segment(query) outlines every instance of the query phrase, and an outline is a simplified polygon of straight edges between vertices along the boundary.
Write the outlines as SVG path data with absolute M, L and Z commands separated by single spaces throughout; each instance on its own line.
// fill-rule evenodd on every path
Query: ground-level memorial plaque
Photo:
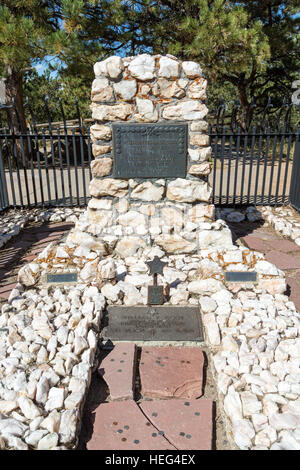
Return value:
M 123 123 L 121 124 L 113 124 L 114 171 L 115 178 L 174 178 L 181 177 L 185 178 L 186 174 L 187 158 L 187 142 L 188 126 L 184 123 L 152 124 L 154 123 L 142 124 Z
M 186 306 L 154 306 L 138 307 L 110 306 L 107 310 L 107 315 L 105 319 L 107 325 L 104 329 L 104 340 L 133 341 L 203 341 L 203 330 L 199 308 Z

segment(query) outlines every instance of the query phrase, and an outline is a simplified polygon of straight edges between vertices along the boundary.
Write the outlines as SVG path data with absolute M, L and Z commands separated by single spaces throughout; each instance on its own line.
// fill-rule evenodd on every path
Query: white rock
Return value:
M 96 77 L 104 75 L 104 76 L 115 79 L 119 77 L 122 72 L 124 68 L 124 66 L 122 60 L 119 56 L 112 56 L 103 61 L 95 63 L 94 68 L 94 72 Z
M 179 71 L 179 64 L 177 61 L 170 58 L 164 56 L 160 58 L 159 63 L 159 69 L 158 74 L 160 77 L 169 78 L 174 78 L 178 77 Z
M 36 401 L 39 403 L 41 403 L 45 404 L 48 398 L 49 386 L 49 382 L 47 378 L 43 375 L 40 379 L 37 385 L 36 397 Z
M 216 302 L 210 297 L 201 296 L 199 300 L 200 305 L 203 312 L 206 313 L 214 312 L 216 310 L 217 306 Z
M 28 419 L 32 420 L 40 416 L 41 412 L 37 406 L 33 403 L 33 401 L 26 397 L 20 396 L 18 399 L 18 404 L 24 416 Z
M 141 54 L 131 61 L 130 66 L 129 64 L 128 69 L 132 75 L 134 77 L 142 81 L 150 80 L 155 77 L 154 76 L 155 61 L 154 57 L 148 54 Z
M 45 408 L 47 411 L 51 411 L 55 409 L 61 409 L 63 406 L 65 393 L 63 388 L 60 388 L 52 387 L 49 392 L 48 395 L 48 399 L 46 403 Z
M 273 266 L 273 264 L 263 260 L 264 261 L 258 261 L 255 266 L 256 271 L 260 274 L 271 275 L 278 275 L 278 270 L 274 264 Z
M 195 78 L 201 76 L 203 72 L 199 64 L 195 62 L 191 61 L 185 61 L 182 63 L 182 67 L 185 74 L 190 78 Z
M 123 100 L 127 101 L 131 101 L 136 94 L 137 90 L 137 84 L 135 80 L 123 80 L 117 83 L 114 83 L 114 89 L 117 95 L 121 97 Z
M 59 428 L 60 442 L 63 443 L 69 443 L 71 442 L 75 439 L 76 435 L 76 431 L 78 416 L 78 410 L 74 409 L 70 410 L 67 410 L 63 412 L 62 412 L 61 416 L 60 429 Z
M 47 431 L 51 433 L 54 432 L 58 432 L 60 424 L 61 415 L 60 414 L 57 410 L 53 410 L 40 424 L 40 427 L 47 430 Z
M 216 321 L 214 313 L 208 313 L 203 316 L 203 322 L 206 328 L 207 333 L 210 344 L 214 345 L 215 346 L 220 344 L 220 334 L 219 327 Z
M 278 431 L 286 429 L 294 429 L 298 426 L 300 425 L 300 417 L 288 412 L 287 412 L 280 413 L 274 413 L 269 417 L 269 421 L 271 426 Z
M 47 430 L 43 430 L 39 429 L 31 432 L 29 434 L 25 439 L 25 442 L 29 445 L 33 447 L 36 447 L 38 443 L 48 432 Z
M 51 433 L 49 434 L 48 434 L 41 439 L 38 444 L 38 450 L 49 450 L 57 446 L 58 442 L 58 438 L 59 438 L 57 433 Z
M 228 388 L 228 392 L 224 400 L 224 409 L 227 415 L 231 420 L 232 422 L 236 421 L 241 420 L 243 419 L 242 408 L 242 404 L 241 402 L 239 393 L 235 391 L 234 386 L 232 385 Z
M 255 414 L 259 413 L 262 409 L 262 403 L 257 399 L 256 395 L 250 392 L 246 391 L 242 392 L 241 393 L 241 398 L 243 410 L 243 414 L 245 417 L 249 417 L 253 414 Z
M 203 280 L 194 281 L 190 283 L 189 282 L 188 289 L 192 294 L 204 295 L 208 293 L 213 293 L 223 288 L 223 286 L 222 282 L 214 279 L 205 279 Z
M 242 419 L 244 420 L 235 420 L 233 424 L 233 433 L 234 439 L 239 448 L 243 450 L 246 450 L 250 448 L 252 444 L 252 440 L 255 436 L 255 432 L 253 427 L 250 421 L 248 420 Z

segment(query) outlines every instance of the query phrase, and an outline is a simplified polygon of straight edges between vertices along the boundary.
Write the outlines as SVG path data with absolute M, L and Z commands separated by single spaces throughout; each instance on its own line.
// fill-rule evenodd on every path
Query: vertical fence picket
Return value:
M 79 191 L 78 175 L 77 156 L 76 143 L 74 127 L 72 130 L 72 140 L 73 148 L 74 166 L 75 178 L 76 190 L 77 202 L 78 206 L 80 204 Z
M 29 157 L 29 161 L 31 174 L 33 191 L 34 202 L 34 206 L 37 206 L 37 197 L 36 188 L 34 171 L 33 160 L 33 148 L 31 140 L 30 132 L 28 128 L 27 128 L 26 132 L 27 140 L 27 145 Z
M 62 194 L 62 202 L 65 207 L 66 202 L 65 195 L 64 174 L 63 169 L 62 155 L 61 146 L 61 141 L 60 130 L 61 129 L 57 128 L 57 140 L 58 144 L 59 160 L 60 174 Z
M 264 161 L 263 177 L 262 182 L 262 188 L 260 202 L 263 206 L 264 202 L 264 198 L 266 182 L 267 169 L 269 152 L 270 145 L 270 141 L 271 131 L 270 127 L 268 127 L 266 133 L 266 145 Z
M 51 205 L 51 189 L 49 176 L 48 163 L 47 149 L 46 144 L 46 140 L 44 128 L 42 128 L 42 138 L 44 154 L 44 158 L 45 170 L 47 186 L 48 196 L 48 201 L 47 206 Z

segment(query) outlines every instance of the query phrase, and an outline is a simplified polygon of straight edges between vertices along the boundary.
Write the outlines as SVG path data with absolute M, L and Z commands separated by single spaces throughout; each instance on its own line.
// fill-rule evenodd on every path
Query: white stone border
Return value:
M 78 246 L 70 248 L 65 242 L 57 246 L 49 245 L 37 259 L 20 270 L 18 288 L 13 291 L 7 304 L 3 306 L 0 322 L 0 371 L 2 375 L 0 393 L 0 409 L 3 414 L 0 423 L 1 443 L 11 448 L 74 448 L 80 424 L 82 407 L 89 385 L 96 347 L 96 337 L 103 308 L 109 304 L 144 305 L 149 277 L 145 262 L 156 254 L 169 263 L 159 281 L 170 286 L 170 303 L 174 305 L 200 305 L 207 341 L 214 364 L 220 402 L 228 419 L 228 433 L 240 449 L 300 449 L 300 316 L 293 305 L 283 293 L 285 289 L 284 273 L 266 261 L 261 253 L 251 251 L 244 247 L 202 250 L 198 255 L 166 255 L 159 247 L 140 250 L 133 256 L 124 259 L 97 254 L 97 247 Z M 37 287 L 40 278 L 47 269 L 67 270 L 72 263 L 81 278 L 83 271 L 87 284 L 63 289 Z M 224 270 L 242 270 L 258 272 L 258 284 L 224 284 Z M 96 279 L 99 284 L 87 288 L 92 279 Z
M 19 210 L 13 209 L 3 213 L 0 213 L 0 249 L 10 240 L 21 232 L 29 222 L 44 222 L 48 221 L 53 222 L 59 222 L 63 221 L 76 223 L 79 217 L 84 210 L 83 208 L 74 208 L 58 208 L 45 210 L 39 209 L 27 209 Z

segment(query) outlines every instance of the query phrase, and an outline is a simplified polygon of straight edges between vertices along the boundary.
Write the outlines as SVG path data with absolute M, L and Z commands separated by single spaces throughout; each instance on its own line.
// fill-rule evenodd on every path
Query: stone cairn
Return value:
M 199 65 L 190 61 L 183 62 L 170 55 L 166 56 L 143 54 L 136 57 L 128 57 L 124 59 L 114 56 L 94 65 L 95 78 L 92 85 L 91 100 L 92 115 L 96 122 L 91 128 L 91 135 L 93 154 L 95 158 L 91 165 L 93 179 L 90 185 L 90 193 L 92 197 L 88 205 L 88 212 L 81 219 L 69 240 L 77 243 L 82 237 L 81 232 L 85 232 L 106 244 L 111 244 L 113 239 L 116 254 L 122 257 L 134 255 L 138 249 L 154 244 L 159 246 L 168 253 L 196 253 L 200 247 L 214 247 L 219 245 L 230 247 L 232 243 L 230 230 L 220 221 L 214 222 L 214 206 L 210 203 L 211 189 L 208 183 L 208 176 L 211 171 L 209 139 L 207 134 L 208 124 L 204 119 L 208 111 L 205 103 L 207 82 Z M 176 178 L 118 179 L 112 176 L 114 163 L 113 158 L 112 123 L 188 123 L 187 173 L 185 178 Z

